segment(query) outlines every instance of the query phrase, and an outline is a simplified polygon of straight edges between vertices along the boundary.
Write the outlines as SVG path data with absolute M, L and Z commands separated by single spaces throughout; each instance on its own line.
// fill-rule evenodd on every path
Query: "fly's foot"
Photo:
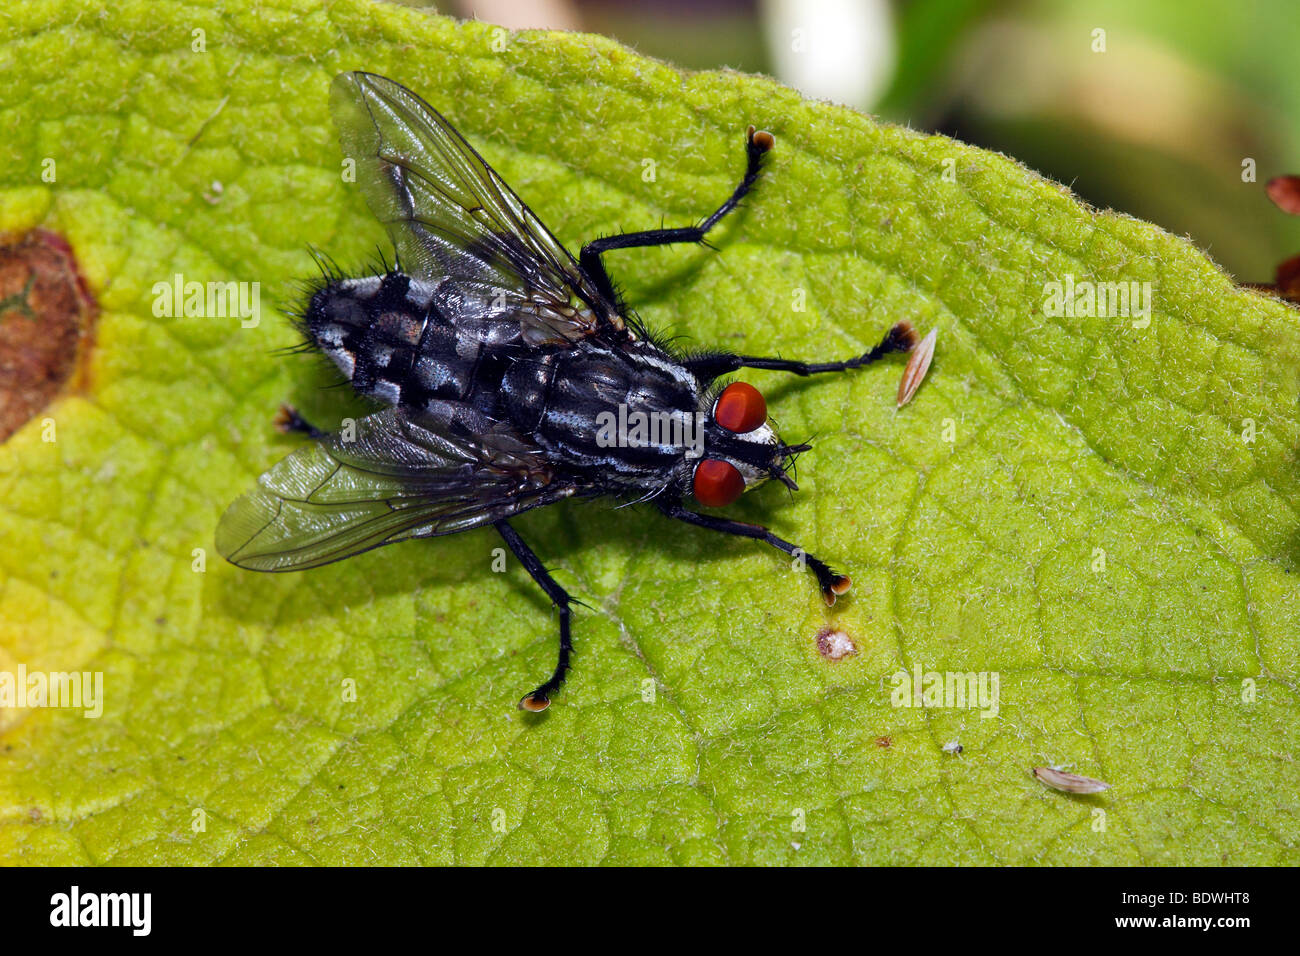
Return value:
M 274 427 L 283 434 L 298 433 L 304 434 L 314 439 L 324 437 L 326 432 L 317 428 L 301 416 L 295 406 L 286 402 L 282 404 L 273 419 Z

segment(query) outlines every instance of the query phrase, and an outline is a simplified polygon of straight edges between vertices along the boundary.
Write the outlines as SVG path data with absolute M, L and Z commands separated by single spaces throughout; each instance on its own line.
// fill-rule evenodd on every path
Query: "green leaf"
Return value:
M 126 0 L 105 18 L 86 3 L 12 2 L 0 20 L 0 230 L 53 229 L 67 235 L 103 308 L 85 383 L 48 408 L 58 440 L 46 443 L 38 417 L 0 448 L 0 670 L 103 672 L 103 717 L 54 708 L 0 711 L 0 861 L 12 863 L 511 863 L 1276 863 L 1296 861 L 1300 527 L 1297 468 L 1300 323 L 1282 304 L 1242 291 L 1190 244 L 1125 216 L 1094 212 L 1009 159 L 803 99 L 767 80 L 727 72 L 683 74 L 598 37 L 506 31 L 358 1 L 202 5 Z M 810 579 L 769 548 L 672 525 L 642 510 L 569 503 L 528 515 L 516 525 L 578 599 L 576 665 L 562 694 L 540 720 L 513 709 L 553 664 L 556 618 L 517 563 L 493 574 L 491 532 L 395 545 L 312 573 L 258 576 L 224 564 L 211 545 L 224 506 L 295 445 L 269 425 L 280 400 L 334 422 L 352 409 L 310 361 L 270 353 L 295 337 L 270 301 L 294 302 L 294 279 L 311 274 L 309 243 L 359 269 L 383 237 L 341 172 L 325 102 L 332 74 L 357 67 L 393 76 L 440 107 L 571 248 L 598 233 L 696 221 L 735 185 L 748 122 L 774 131 L 778 146 L 758 193 L 703 249 L 627 250 L 609 259 L 646 320 L 710 345 L 823 360 L 862 353 L 899 317 L 940 330 L 935 366 L 911 406 L 894 410 L 898 361 L 819 381 L 752 372 L 788 441 L 815 436 L 792 497 L 770 486 L 732 508 L 851 572 L 853 596 L 827 610 Z M 179 273 L 194 281 L 260 281 L 264 320 L 154 317 L 152 287 Z M 1044 284 L 1075 279 L 1153 284 L 1151 319 L 1046 317 Z M 892 706 L 893 674 L 910 670 L 997 673 L 999 709 Z M 1110 782 L 1113 790 L 1083 798 L 1045 789 L 1030 770 L 1049 763 Z M 829 625 L 849 635 L 857 654 L 832 663 L 818 652 L 817 633 Z

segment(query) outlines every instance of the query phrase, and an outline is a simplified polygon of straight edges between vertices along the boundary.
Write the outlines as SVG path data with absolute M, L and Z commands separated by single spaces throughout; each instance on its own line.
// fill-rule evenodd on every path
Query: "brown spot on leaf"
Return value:
M 69 244 L 58 234 L 40 228 L 20 237 L 0 237 L 0 442 L 5 440 L 67 388 L 84 387 L 84 364 L 98 308 L 78 269 Z
M 892 737 L 888 736 L 880 736 L 875 739 L 875 742 L 878 747 L 886 749 L 892 746 Z
M 816 642 L 818 650 L 822 657 L 832 662 L 856 655 L 857 648 L 855 643 L 847 633 L 841 629 L 830 627 L 824 627 L 816 634 Z

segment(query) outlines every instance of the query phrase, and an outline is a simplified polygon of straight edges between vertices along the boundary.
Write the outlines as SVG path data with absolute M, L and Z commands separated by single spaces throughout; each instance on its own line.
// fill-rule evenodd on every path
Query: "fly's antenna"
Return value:
M 781 464 L 773 465 L 770 470 L 771 476 L 782 482 L 791 493 L 799 489 L 796 482 L 797 472 L 797 460 L 799 455 L 811 449 L 812 445 L 805 443 L 792 446 L 781 445 L 780 450 Z
M 782 466 L 778 465 L 773 465 L 769 470 L 770 475 L 784 485 L 792 492 L 798 490 L 797 484 Z

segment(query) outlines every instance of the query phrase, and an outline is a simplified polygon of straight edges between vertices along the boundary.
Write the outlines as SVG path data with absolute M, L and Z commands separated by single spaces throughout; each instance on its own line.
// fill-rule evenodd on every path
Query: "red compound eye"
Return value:
M 714 418 L 718 425 L 734 433 L 743 434 L 754 430 L 766 422 L 767 414 L 765 401 L 760 392 L 753 386 L 743 382 L 734 382 L 724 388 L 715 405 Z
M 737 468 L 727 461 L 716 459 L 704 459 L 696 467 L 693 479 L 693 495 L 700 503 L 708 507 L 724 507 L 736 501 L 745 490 L 745 481 Z

